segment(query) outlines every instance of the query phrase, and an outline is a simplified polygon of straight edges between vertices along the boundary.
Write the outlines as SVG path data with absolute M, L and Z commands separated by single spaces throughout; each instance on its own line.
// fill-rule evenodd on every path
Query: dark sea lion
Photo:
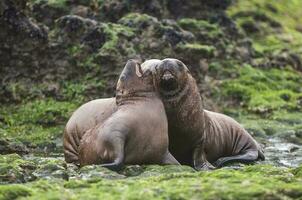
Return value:
M 257 143 L 241 125 L 231 118 L 225 115 L 209 111 L 203 109 L 201 97 L 195 80 L 191 75 L 187 67 L 180 61 L 176 59 L 165 59 L 161 61 L 152 61 L 157 63 L 153 70 L 156 86 L 164 104 L 168 119 L 169 139 L 169 149 L 173 156 L 182 164 L 190 165 L 197 169 L 211 169 L 215 167 L 220 167 L 230 162 L 238 161 L 239 162 L 252 162 L 258 159 L 265 159 L 260 147 Z
M 68 121 L 64 131 L 63 145 L 65 161 L 71 163 L 79 164 L 78 149 L 81 140 L 84 134 L 90 129 L 96 126 L 101 124 L 117 110 L 116 100 L 113 96 L 113 98 L 106 98 L 93 100 L 86 103 L 79 107 L 72 115 Z M 145 70 L 149 68 L 154 68 L 153 64 L 158 64 L 152 60 L 148 60 L 141 65 Z
M 84 135 L 80 143 L 79 150 L 79 158 L 81 166 L 92 164 L 100 164 L 113 170 L 117 170 L 124 164 L 179 164 L 172 155 L 168 152 L 168 128 L 167 119 L 164 106 L 158 95 L 155 91 L 153 81 L 153 75 L 151 71 L 147 70 L 143 73 L 139 64 L 133 60 L 129 60 L 121 74 L 117 84 L 116 96 L 117 110 L 101 124 L 90 130 Z

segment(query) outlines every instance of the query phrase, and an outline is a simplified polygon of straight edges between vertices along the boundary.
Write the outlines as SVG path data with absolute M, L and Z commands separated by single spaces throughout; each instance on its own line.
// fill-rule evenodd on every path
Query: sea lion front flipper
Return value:
M 116 161 L 112 163 L 101 164 L 100 166 L 107 168 L 113 171 L 118 171 L 122 169 L 123 168 L 123 164 L 122 162 L 118 162 L 118 160 L 116 163 Z
M 194 148 L 193 159 L 193 166 L 197 171 L 208 170 L 212 170 L 216 168 L 210 163 L 206 160 L 206 158 L 205 153 L 202 147 L 202 145 L 197 145 L 195 149 Z
M 243 154 L 238 155 L 234 156 L 226 157 L 219 158 L 216 162 L 215 160 L 214 166 L 219 167 L 217 168 L 224 166 L 226 164 L 234 162 L 248 163 L 252 163 L 258 160 L 258 150 L 251 150 L 246 152 Z
M 116 135 L 112 141 L 110 140 L 111 145 L 112 145 L 115 157 L 113 162 L 111 163 L 105 163 L 100 165 L 100 166 L 105 167 L 109 169 L 114 171 L 118 171 L 122 169 L 124 160 L 124 151 L 125 137 L 120 135 L 120 132 L 113 132 L 110 134 L 112 135 L 115 133 Z M 102 156 L 104 160 L 110 160 L 110 156 L 107 150 L 105 150 Z
M 166 153 L 162 162 L 162 164 L 167 165 L 180 165 L 180 164 L 175 158 L 168 150 L 167 153 Z

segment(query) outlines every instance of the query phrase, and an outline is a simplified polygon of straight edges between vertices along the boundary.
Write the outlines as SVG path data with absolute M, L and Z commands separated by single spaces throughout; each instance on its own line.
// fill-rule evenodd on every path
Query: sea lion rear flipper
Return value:
M 258 158 L 258 150 L 250 150 L 252 151 L 248 151 L 243 154 L 238 155 L 234 156 L 226 157 L 219 158 L 216 162 L 215 160 L 214 166 L 219 167 L 221 167 L 225 165 L 226 164 L 234 162 L 248 163 L 252 163 L 256 161 Z
M 180 164 L 170 152 L 168 151 L 165 155 L 163 160 L 162 163 L 162 164 L 167 165 L 180 165 Z

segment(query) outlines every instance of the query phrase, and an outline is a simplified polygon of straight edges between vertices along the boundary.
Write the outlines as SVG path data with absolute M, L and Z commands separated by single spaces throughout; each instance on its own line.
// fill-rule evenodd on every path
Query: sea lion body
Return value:
M 82 138 L 84 134 L 86 134 L 88 130 L 93 128 L 98 125 L 100 125 L 117 110 L 116 100 L 115 96 L 111 98 L 105 98 L 93 100 L 86 103 L 80 106 L 72 115 L 68 121 L 64 131 L 63 143 L 65 162 L 79 164 L 78 149 Z M 148 60 L 141 65 L 145 70 L 154 67 L 155 64 L 153 60 Z
M 205 116 L 205 122 L 206 126 L 205 127 L 205 148 L 206 156 L 207 160 L 211 163 L 217 162 L 220 158 L 234 156 L 243 154 L 249 151 L 254 151 L 255 153 L 261 150 L 256 141 L 252 137 L 240 124 L 230 117 L 223 114 L 204 110 Z
M 162 102 L 156 97 L 141 100 L 136 99 L 134 103 L 129 103 L 119 106 L 117 111 L 103 123 L 95 128 L 88 131 L 84 136 L 80 145 L 80 154 L 79 154 L 81 166 L 92 164 L 103 164 L 109 162 L 122 162 L 118 159 L 122 159 L 124 164 L 168 164 L 167 157 L 169 156 L 168 147 L 168 129 L 166 116 Z M 122 156 L 120 152 L 119 152 L 124 145 Z M 124 144 L 126 140 L 128 144 Z
M 73 113 L 66 126 L 64 132 L 64 136 L 63 143 L 65 160 L 69 163 L 74 163 L 79 164 L 78 152 L 78 148 L 81 140 L 84 134 L 90 129 L 96 126 L 101 124 L 117 110 L 117 106 L 116 103 L 115 98 L 105 98 L 103 99 L 99 99 L 90 101 L 86 103 L 81 106 Z
M 81 166 L 92 164 L 100 164 L 113 170 L 117 170 L 124 164 L 179 164 L 172 155 L 168 152 L 168 126 L 164 106 L 154 89 L 152 71 L 142 73 L 140 65 L 134 61 L 129 60 L 120 76 L 117 86 L 117 95 L 116 100 L 117 106 L 117 110 L 101 124 L 90 130 L 83 136 L 79 146 L 79 158 Z
M 209 111 L 203 109 L 201 97 L 195 80 L 191 75 L 187 67 L 181 61 L 174 59 L 164 59 L 157 64 L 153 71 L 157 80 L 155 81 L 165 107 L 168 119 L 169 131 L 169 149 L 173 156 L 182 164 L 190 165 L 197 169 L 211 169 L 215 166 L 220 167 L 227 163 L 236 161 L 243 162 L 252 162 L 258 159 L 265 159 L 260 147 L 254 139 L 250 136 L 246 130 L 242 127 L 233 119 L 225 115 Z

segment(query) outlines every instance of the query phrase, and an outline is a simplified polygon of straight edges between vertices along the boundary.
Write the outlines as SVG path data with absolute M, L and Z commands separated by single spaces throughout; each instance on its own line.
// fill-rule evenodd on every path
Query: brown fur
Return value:
M 78 152 L 78 148 L 81 140 L 84 134 L 90 129 L 97 125 L 101 124 L 117 110 L 116 101 L 115 103 L 115 98 L 106 98 L 104 99 L 99 99 L 91 101 L 79 107 L 73 114 L 69 120 L 65 128 L 63 142 L 65 160 L 69 163 L 74 163 L 79 164 Z
M 168 119 L 169 133 L 169 149 L 173 156 L 182 164 L 192 165 L 197 169 L 206 169 L 213 168 L 212 163 L 219 167 L 226 163 L 231 161 L 248 162 L 264 157 L 256 141 L 233 119 L 225 115 L 204 110 L 202 107 L 202 102 L 195 79 L 191 75 L 187 67 L 181 61 L 174 59 L 165 59 L 161 61 L 157 61 L 157 65 L 153 69 L 153 73 L 156 74 L 155 79 L 157 89 L 160 94 L 164 104 Z M 243 157 L 238 155 L 245 155 Z
M 142 74 L 140 66 L 135 62 L 130 60 L 126 65 L 119 79 L 117 86 L 117 95 L 116 99 L 117 105 L 117 110 L 101 124 L 90 130 L 83 136 L 79 148 L 79 158 L 81 166 L 91 164 L 101 164 L 111 169 L 117 169 L 123 164 L 179 164 L 168 151 L 168 127 L 167 120 L 163 104 L 155 92 L 154 87 L 152 74 L 149 70 Z
M 66 162 L 79 164 L 79 156 L 78 158 L 79 145 L 82 138 L 87 132 L 88 130 L 93 128 L 98 125 L 102 125 L 107 118 L 110 117 L 117 109 L 116 100 L 114 97 L 112 98 L 97 99 L 88 102 L 79 107 L 72 115 L 68 121 L 64 131 L 63 145 L 64 149 L 64 155 Z M 146 69 L 151 68 L 154 63 L 147 61 L 141 65 Z

